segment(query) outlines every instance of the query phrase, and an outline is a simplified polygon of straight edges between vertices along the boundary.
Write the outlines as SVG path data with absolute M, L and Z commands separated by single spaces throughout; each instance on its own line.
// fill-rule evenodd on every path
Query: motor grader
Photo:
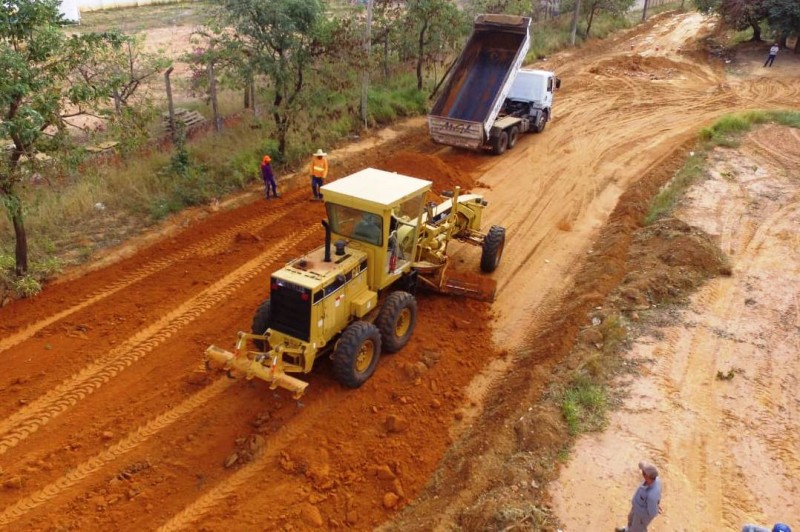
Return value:
M 485 298 L 493 296 L 482 291 L 480 285 L 448 276 L 448 244 L 454 239 L 483 247 L 479 266 L 483 272 L 493 272 L 499 264 L 505 243 L 505 228 L 493 225 L 486 234 L 479 232 L 482 214 L 487 202 L 478 194 L 461 194 L 458 186 L 439 204 L 426 201 L 432 185 L 430 181 L 369 168 L 321 187 L 327 215 L 324 246 L 293 260 L 271 275 L 270 296 L 255 312 L 250 333 L 240 332 L 234 353 L 212 345 L 205 352 L 206 366 L 266 381 L 272 390 L 279 387 L 291 391 L 296 399 L 302 395 L 309 384 L 289 374 L 310 372 L 316 359 L 326 354 L 331 356 L 336 378 L 346 387 L 357 388 L 372 376 L 382 352 L 393 353 L 403 348 L 412 336 L 417 316 L 416 288 L 422 286 L 438 291 Z

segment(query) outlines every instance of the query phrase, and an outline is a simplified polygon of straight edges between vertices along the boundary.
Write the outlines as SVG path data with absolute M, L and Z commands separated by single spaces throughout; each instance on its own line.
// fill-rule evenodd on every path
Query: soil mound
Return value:
M 471 189 L 474 185 L 474 179 L 467 173 L 461 171 L 455 167 L 447 164 L 439 158 L 433 155 L 408 152 L 400 152 L 380 165 L 382 169 L 433 181 L 435 190 L 439 192 L 452 189 L 456 186 L 461 186 L 462 192 Z
M 632 55 L 614 58 L 601 62 L 589 70 L 592 73 L 597 74 L 617 76 L 623 75 L 628 77 L 652 79 L 672 79 L 677 73 L 686 68 L 677 64 L 671 60 L 663 57 L 643 56 L 636 54 Z
M 677 219 L 666 218 L 636 232 L 628 261 L 628 272 L 612 298 L 613 305 L 623 311 L 648 308 L 655 303 L 681 301 L 707 278 L 718 275 L 731 275 L 730 266 L 727 259 L 707 234 Z

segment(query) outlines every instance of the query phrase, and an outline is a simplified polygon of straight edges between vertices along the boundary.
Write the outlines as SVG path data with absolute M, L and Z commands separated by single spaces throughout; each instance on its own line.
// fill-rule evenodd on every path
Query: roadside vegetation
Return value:
M 0 122 L 0 140 L 13 146 L 2 153 L 0 199 L 9 217 L 0 220 L 0 303 L 10 297 L 28 297 L 37 293 L 45 282 L 66 267 L 88 261 L 97 250 L 117 244 L 186 207 L 206 205 L 229 194 L 250 189 L 259 179 L 257 162 L 265 152 L 272 156 L 279 176 L 302 168 L 309 153 L 320 147 L 329 149 L 372 128 L 426 113 L 431 96 L 470 30 L 472 17 L 480 11 L 530 15 L 530 2 L 507 2 L 502 7 L 491 1 L 414 0 L 401 9 L 394 2 L 375 0 L 369 56 L 364 49 L 365 7 L 342 0 L 281 0 L 277 2 L 214 0 L 85 13 L 80 27 L 69 26 L 57 33 L 56 1 L 15 0 L 1 6 L 3 57 L 11 64 L 35 68 L 38 58 L 16 56 L 10 45 L 16 24 L 57 37 L 99 45 L 81 48 L 81 63 L 49 79 L 54 90 L 72 87 L 67 98 L 54 99 L 47 110 L 35 108 L 35 86 L 28 87 L 17 104 L 26 133 L 15 140 L 11 120 Z M 567 1 L 560 14 L 536 12 L 530 61 L 569 45 L 572 14 Z M 168 64 L 188 66 L 172 78 L 175 103 L 210 118 L 211 127 L 171 135 L 164 133 L 162 115 L 166 108 L 162 75 Z M 185 57 L 169 57 L 162 51 L 145 51 L 143 32 L 151 27 L 164 27 L 164 21 L 196 27 L 192 52 Z M 577 42 L 605 36 L 638 18 L 599 5 L 593 12 L 582 11 L 577 28 Z M 0 102 L 9 101 L 18 87 L 10 84 L 0 86 Z M 365 73 L 369 73 L 366 113 L 362 113 L 361 98 Z M 272 48 L 265 36 L 279 37 L 284 48 Z M 51 50 L 52 58 L 70 47 L 55 45 Z M 281 49 L 292 50 L 291 59 L 281 57 Z M 47 117 L 47 123 L 26 118 Z M 236 36 L 223 30 L 236 27 Z
M 583 433 L 603 430 L 607 424 L 609 412 L 618 402 L 618 392 L 610 386 L 620 372 L 636 371 L 636 367 L 626 366 L 622 363 L 621 354 L 638 330 L 632 323 L 640 319 L 639 312 L 619 306 L 619 301 L 626 299 L 618 293 L 629 295 L 632 289 L 623 285 L 603 306 L 603 312 L 599 311 L 590 317 L 592 324 L 582 331 L 572 355 L 574 369 L 567 372 L 566 384 L 555 385 L 549 395 L 551 401 L 559 406 L 569 435 L 575 437 Z M 800 111 L 748 111 L 724 116 L 698 133 L 698 141 L 681 168 L 651 201 L 644 220 L 644 232 L 661 223 L 654 231 L 660 235 L 673 229 L 669 217 L 674 208 L 692 185 L 704 176 L 708 170 L 708 155 L 716 147 L 738 147 L 744 134 L 757 125 L 771 123 L 800 128 Z M 668 291 L 654 292 L 647 302 L 655 307 L 682 302 Z M 724 257 L 717 257 L 716 274 L 730 274 L 730 267 Z M 694 287 L 703 276 L 689 283 Z

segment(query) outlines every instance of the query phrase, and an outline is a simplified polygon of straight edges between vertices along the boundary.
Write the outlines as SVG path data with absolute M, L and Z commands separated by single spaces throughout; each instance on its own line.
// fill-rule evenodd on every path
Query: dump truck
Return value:
M 346 387 L 358 388 L 373 374 L 381 354 L 398 352 L 410 341 L 417 319 L 416 289 L 423 286 L 441 292 L 489 299 L 483 284 L 450 275 L 448 246 L 454 239 L 481 247 L 480 269 L 487 274 L 498 268 L 505 245 L 505 228 L 494 225 L 485 233 L 480 232 L 483 211 L 489 203 L 479 194 L 462 194 L 458 186 L 439 203 L 430 201 L 432 182 L 422 179 L 368 168 L 320 187 L 328 219 L 321 222 L 325 230 L 325 244 L 290 262 L 270 277 L 269 296 L 255 312 L 250 332 L 239 332 L 234 353 L 213 345 L 205 351 L 206 367 L 227 370 L 230 376 L 241 375 L 266 381 L 271 387 L 287 389 L 298 399 L 309 384 L 290 374 L 309 373 L 318 357 L 330 355 L 335 377 Z
M 450 70 L 428 117 L 429 132 L 434 142 L 474 150 L 488 150 L 498 155 L 515 146 L 521 134 L 529 131 L 542 132 L 552 115 L 553 92 L 560 87 L 560 79 L 551 71 L 521 69 L 529 47 L 530 39 L 530 17 L 504 15 L 479 15 L 475 17 L 473 30 L 462 52 Z

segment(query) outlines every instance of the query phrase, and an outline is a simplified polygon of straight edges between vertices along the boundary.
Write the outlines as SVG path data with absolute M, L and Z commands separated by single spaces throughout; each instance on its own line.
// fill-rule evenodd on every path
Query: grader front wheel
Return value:
M 336 377 L 343 385 L 352 388 L 358 388 L 371 377 L 374 372 L 381 354 L 381 335 L 376 326 L 371 323 L 358 321 L 350 325 L 343 333 L 335 348 L 333 366 Z
M 505 228 L 498 226 L 492 226 L 484 239 L 482 249 L 482 253 L 480 265 L 482 271 L 488 273 L 494 272 L 501 260 L 505 242 Z
M 402 349 L 409 341 L 415 328 L 417 311 L 417 304 L 413 295 L 403 291 L 397 291 L 390 294 L 385 300 L 376 320 L 375 324 L 380 332 L 382 341 L 382 349 L 388 353 L 394 353 Z

